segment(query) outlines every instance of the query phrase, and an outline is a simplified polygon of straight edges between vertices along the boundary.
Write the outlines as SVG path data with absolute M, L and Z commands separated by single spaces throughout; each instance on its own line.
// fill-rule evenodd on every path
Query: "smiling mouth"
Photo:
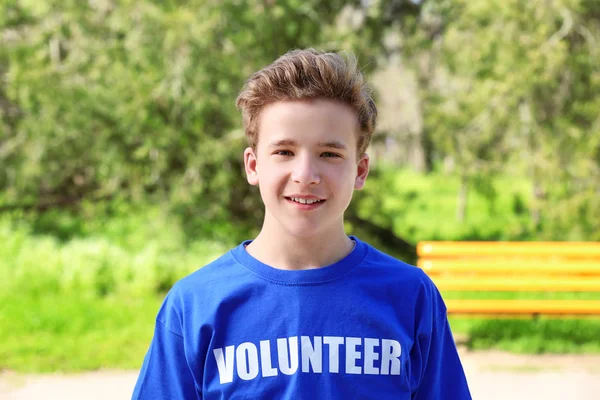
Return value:
M 325 201 L 326 200 L 318 199 L 309 199 L 293 197 L 287 197 L 285 198 L 293 202 L 301 204 L 309 204 L 307 205 L 321 203 Z

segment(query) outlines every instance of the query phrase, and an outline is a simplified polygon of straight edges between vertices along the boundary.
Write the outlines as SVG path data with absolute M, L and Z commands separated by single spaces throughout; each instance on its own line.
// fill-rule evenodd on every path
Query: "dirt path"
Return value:
M 468 352 L 462 351 L 462 359 L 474 400 L 533 400 L 537 399 L 550 400 L 600 400 L 600 355 L 543 355 L 539 356 L 517 355 L 496 351 L 474 352 Z
M 515 355 L 496 351 L 472 352 L 461 350 L 462 357 L 474 400 L 530 400 L 534 399 L 555 400 L 600 400 L 600 355 L 554 355 L 532 356 Z M 34 399 L 59 400 L 107 400 L 129 399 L 137 376 L 137 371 L 99 371 L 74 375 L 60 375 L 56 374 L 23 376 L 5 372 L 0 375 L 0 400 L 30 400 Z

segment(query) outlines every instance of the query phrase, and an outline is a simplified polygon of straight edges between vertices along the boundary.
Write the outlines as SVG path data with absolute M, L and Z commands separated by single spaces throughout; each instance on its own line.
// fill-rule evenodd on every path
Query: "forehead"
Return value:
M 312 101 L 288 101 L 276 102 L 268 105 L 261 111 L 258 122 L 259 144 L 267 144 L 271 142 L 289 139 L 302 143 L 317 142 L 342 142 L 350 148 L 356 148 L 358 128 L 358 117 L 355 111 L 349 106 L 336 101 L 319 99 Z

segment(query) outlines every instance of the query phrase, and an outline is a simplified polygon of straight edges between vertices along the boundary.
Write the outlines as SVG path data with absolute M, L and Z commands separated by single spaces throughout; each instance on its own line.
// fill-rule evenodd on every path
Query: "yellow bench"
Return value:
M 431 241 L 418 243 L 417 252 L 419 257 L 417 265 L 429 275 L 441 292 L 453 291 L 464 292 L 597 292 L 600 299 L 600 243 L 592 242 L 447 242 Z M 445 299 L 449 314 L 511 314 L 600 315 L 600 300 L 589 299 L 501 299 L 471 298 L 478 295 L 470 295 L 468 299 Z

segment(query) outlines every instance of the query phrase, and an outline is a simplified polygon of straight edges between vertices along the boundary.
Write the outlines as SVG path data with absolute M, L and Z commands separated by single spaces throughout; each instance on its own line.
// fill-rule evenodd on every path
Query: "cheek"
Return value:
M 340 186 L 350 182 L 354 183 L 354 181 L 357 175 L 357 168 L 350 168 L 346 165 L 347 166 L 341 166 L 334 171 L 331 172 L 336 176 Z
M 345 192 L 352 191 L 354 188 L 356 173 L 352 171 L 347 169 L 342 169 L 344 170 L 339 170 L 329 175 L 329 183 L 331 187 L 335 188 L 336 191 L 341 192 Z
M 269 168 L 269 166 L 265 165 L 266 168 L 262 171 L 261 170 L 259 187 L 261 192 L 266 191 L 272 192 L 273 190 L 277 191 L 283 188 L 285 184 L 286 180 L 284 175 L 274 168 Z

